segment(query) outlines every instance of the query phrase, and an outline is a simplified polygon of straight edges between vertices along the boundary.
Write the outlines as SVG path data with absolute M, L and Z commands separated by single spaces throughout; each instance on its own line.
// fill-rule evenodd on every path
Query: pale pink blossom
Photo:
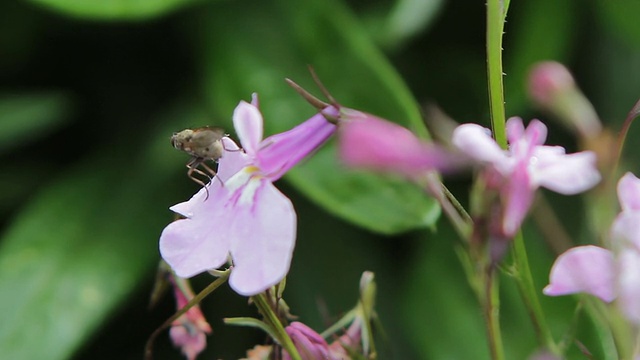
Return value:
M 170 208 L 186 218 L 172 223 L 165 228 L 160 239 L 160 249 L 162 256 L 179 276 L 190 277 L 202 272 L 220 267 L 232 258 L 233 268 L 230 277 L 230 286 L 239 294 L 249 296 L 259 293 L 280 282 L 288 272 L 295 243 L 296 231 L 296 214 L 291 201 L 273 185 L 284 173 L 326 141 L 335 132 L 335 125 L 327 121 L 322 114 L 318 114 L 291 130 L 263 139 L 263 118 L 257 106 L 257 96 L 252 103 L 241 101 L 234 111 L 233 120 L 243 151 L 229 138 L 223 138 L 225 152 L 219 162 L 218 175 L 208 185 L 208 198 L 204 188 L 188 201 L 176 205 Z M 337 109 L 328 106 L 323 112 L 330 116 L 337 116 Z
M 606 302 L 617 301 L 624 315 L 632 322 L 640 325 L 640 249 L 638 241 L 640 237 L 640 228 L 637 221 L 640 220 L 640 180 L 631 173 L 626 173 L 618 184 L 618 195 L 622 210 L 612 225 L 611 236 L 611 245 L 614 251 L 594 246 L 582 246 L 570 249 L 559 257 L 553 265 L 550 276 L 550 284 L 543 290 L 546 295 L 554 296 L 578 293 L 587 293 L 595 296 Z
M 542 187 L 566 195 L 576 194 L 588 190 L 601 180 L 596 167 L 596 158 L 594 152 L 586 151 L 566 155 L 564 148 L 557 146 L 544 146 L 548 129 L 541 121 L 533 120 L 526 129 L 521 119 L 514 116 L 508 120 L 506 126 L 507 137 L 510 145 L 508 150 L 502 150 L 492 137 L 489 130 L 476 124 L 462 124 L 454 132 L 452 142 L 464 153 L 477 161 L 490 166 L 489 171 L 497 174 L 488 176 L 493 182 L 488 184 L 500 192 L 503 209 L 503 217 L 501 223 L 502 236 L 509 238 L 515 235 L 526 215 L 533 201 L 536 189 Z

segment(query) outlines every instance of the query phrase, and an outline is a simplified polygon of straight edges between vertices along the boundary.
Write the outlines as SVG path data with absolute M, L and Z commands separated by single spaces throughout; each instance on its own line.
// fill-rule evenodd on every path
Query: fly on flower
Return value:
M 206 187 L 206 183 L 194 176 L 194 172 L 207 178 L 207 182 L 216 175 L 216 171 L 207 165 L 205 161 L 210 160 L 216 162 L 222 157 L 224 150 L 222 139 L 225 135 L 224 130 L 218 127 L 211 127 L 208 126 L 194 129 L 186 129 L 173 134 L 171 138 L 171 143 L 174 148 L 183 151 L 192 156 L 192 157 L 186 165 L 188 169 L 187 176 L 201 186 Z M 198 169 L 201 166 L 205 171 Z

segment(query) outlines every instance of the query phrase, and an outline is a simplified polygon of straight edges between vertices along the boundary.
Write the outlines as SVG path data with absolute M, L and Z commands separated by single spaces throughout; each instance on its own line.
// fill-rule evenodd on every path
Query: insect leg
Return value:
M 194 172 L 205 177 L 210 181 L 211 177 L 207 174 L 197 168 L 197 167 L 203 163 L 203 159 L 199 158 L 193 158 L 186 165 L 188 169 L 187 176 L 192 180 L 198 184 L 205 188 L 206 194 L 205 201 L 207 200 L 209 195 L 208 190 L 207 184 L 202 181 L 193 175 Z
M 207 171 L 213 176 L 211 177 L 217 178 L 220 183 L 220 184 L 224 186 L 224 184 L 221 179 L 217 176 L 217 172 L 208 166 L 205 162 L 202 162 L 198 165 L 200 165 Z

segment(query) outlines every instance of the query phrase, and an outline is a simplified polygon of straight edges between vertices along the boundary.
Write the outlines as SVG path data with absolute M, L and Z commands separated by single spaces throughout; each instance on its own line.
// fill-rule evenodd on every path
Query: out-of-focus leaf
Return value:
M 100 20 L 141 20 L 163 15 L 187 5 L 202 0 L 92 0 L 88 1 L 82 0 L 29 0 L 32 2 L 62 13 L 70 16 Z
M 421 249 L 415 252 L 414 263 L 407 268 L 414 269 L 405 278 L 406 297 L 402 298 L 403 313 L 410 342 L 415 346 L 424 359 L 489 359 L 490 357 L 481 307 L 469 286 L 459 260 L 454 251 L 455 243 L 451 241 L 455 236 L 450 226 L 439 226 L 437 236 L 440 241 L 425 241 Z M 526 312 L 522 304 L 515 284 L 511 278 L 503 276 L 500 281 L 501 302 L 500 313 L 503 340 L 507 359 L 526 359 L 535 347 L 535 335 Z M 459 346 L 462 340 L 465 346 Z M 534 241 L 538 239 L 527 239 Z
M 205 14 L 202 20 L 204 28 L 197 28 L 198 33 L 207 34 L 202 40 L 206 50 L 204 60 L 206 96 L 227 119 L 240 99 L 248 99 L 253 91 L 261 95 L 261 109 L 265 118 L 265 133 L 270 134 L 288 129 L 304 121 L 314 113 L 313 108 L 282 82 L 285 77 L 291 78 L 311 91 L 317 88 L 311 81 L 307 69 L 308 64 L 313 64 L 322 80 L 339 102 L 345 106 L 363 110 L 405 125 L 424 136 L 426 132 L 417 105 L 404 84 L 344 6 L 336 1 L 316 0 L 301 2 L 290 0 L 280 0 L 267 2 L 257 1 L 218 4 Z M 333 213 L 371 230 L 386 233 L 395 233 L 414 228 L 432 225 L 439 214 L 439 206 L 419 189 L 403 180 L 386 178 L 343 169 L 335 155 L 334 143 L 329 143 L 307 162 L 290 172 L 287 177 L 298 189 Z
M 392 50 L 402 46 L 406 41 L 423 31 L 430 25 L 440 12 L 444 4 L 444 0 L 396 0 L 391 9 L 385 8 L 378 11 L 373 11 L 363 20 L 367 23 L 367 28 L 373 36 L 384 48 Z
M 605 25 L 630 45 L 635 45 L 636 48 L 640 47 L 640 23 L 637 16 L 640 12 L 640 2 L 636 1 L 598 1 L 593 4 L 597 6 L 594 14 L 598 15 Z
M 453 250 L 454 243 L 446 239 L 453 239 L 454 233 L 444 232 L 445 226 L 439 226 L 438 231 L 438 241 L 425 241 L 423 246 L 415 252 L 414 265 L 409 267 L 414 270 L 406 276 L 405 295 L 399 302 L 403 304 L 403 314 L 406 324 L 409 341 L 425 359 L 489 359 L 489 352 L 486 340 L 481 310 L 463 274 L 460 263 Z M 460 346 L 460 340 L 464 338 L 464 346 Z
M 577 18 L 576 14 L 580 9 L 580 3 L 570 0 L 542 0 L 533 2 L 524 2 L 518 7 L 511 7 L 514 11 L 507 15 L 505 42 L 505 90 L 507 114 L 520 114 L 527 103 L 526 84 L 529 70 L 534 63 L 545 60 L 567 61 L 573 46 Z
M 14 147 L 24 145 L 40 139 L 54 129 L 66 123 L 71 105 L 69 97 L 58 92 L 40 93 L 20 94 L 0 95 L 0 155 Z
M 94 159 L 59 179 L 34 197 L 34 201 L 27 205 L 3 236 L 0 248 L 0 321 L 11 326 L 0 326 L 0 348 L 4 357 L 14 359 L 67 359 L 128 294 L 134 290 L 142 277 L 151 272 L 158 259 L 157 236 L 164 223 L 163 217 L 153 212 L 165 208 L 167 201 L 158 181 L 154 181 L 153 172 L 125 161 L 125 155 L 118 156 L 111 151 L 100 159 Z

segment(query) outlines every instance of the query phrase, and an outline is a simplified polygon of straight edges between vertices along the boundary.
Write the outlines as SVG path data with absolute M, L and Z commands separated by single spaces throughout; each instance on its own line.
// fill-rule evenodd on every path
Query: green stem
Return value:
M 489 90 L 489 97 L 492 127 L 495 139 L 501 147 L 506 148 L 507 142 L 505 126 L 506 118 L 504 104 L 502 56 L 502 38 L 504 27 L 504 21 L 506 14 L 506 8 L 501 0 L 488 0 L 487 5 L 487 32 L 486 36 L 487 48 L 487 67 Z
M 276 339 L 280 344 L 288 353 L 292 360 L 302 360 L 294 344 L 284 328 L 277 315 L 272 309 L 264 292 L 260 294 L 252 297 L 253 300 L 267 322 L 272 327 L 278 338 Z
M 487 29 L 486 33 L 488 86 L 492 128 L 496 142 L 503 148 L 507 148 L 506 126 L 505 128 L 506 118 L 504 103 L 502 57 L 502 38 L 507 4 L 500 0 L 487 0 Z M 504 353 L 499 320 L 500 311 L 499 300 L 499 287 L 493 265 L 489 265 L 486 270 L 485 279 L 484 304 L 485 319 L 492 359 L 497 360 L 504 360 Z
M 162 331 L 170 326 L 176 320 L 185 313 L 192 307 L 196 305 L 220 286 L 226 282 L 230 274 L 229 270 L 219 273 L 222 275 L 210 284 L 193 298 L 182 308 L 176 312 L 173 316 L 168 319 L 159 327 L 155 330 L 149 338 L 145 346 L 145 360 L 151 360 L 153 357 L 153 344 L 156 338 Z
M 496 273 L 491 265 L 485 275 L 484 312 L 491 355 L 492 360 L 505 360 L 500 324 L 499 322 L 500 314 L 499 288 Z
M 434 197 L 438 202 L 443 212 L 450 221 L 455 230 L 463 241 L 468 241 L 472 231 L 473 221 L 464 208 L 455 197 L 440 180 L 437 174 L 433 172 L 428 172 L 419 180 L 422 187 L 426 190 L 428 194 Z
M 523 237 L 520 232 L 513 240 L 513 246 L 515 277 L 521 295 L 530 317 L 540 344 L 544 346 L 555 355 L 560 355 L 561 351 L 555 342 L 547 324 L 542 308 L 539 301 L 538 293 L 535 287 L 529 264 Z
M 622 127 L 619 133 L 616 145 L 616 153 L 614 165 L 612 166 L 611 173 L 611 178 L 615 178 L 618 167 L 621 159 L 626 137 L 629 132 L 631 126 L 634 121 L 640 113 L 640 102 L 639 100 L 629 112 L 626 117 Z

